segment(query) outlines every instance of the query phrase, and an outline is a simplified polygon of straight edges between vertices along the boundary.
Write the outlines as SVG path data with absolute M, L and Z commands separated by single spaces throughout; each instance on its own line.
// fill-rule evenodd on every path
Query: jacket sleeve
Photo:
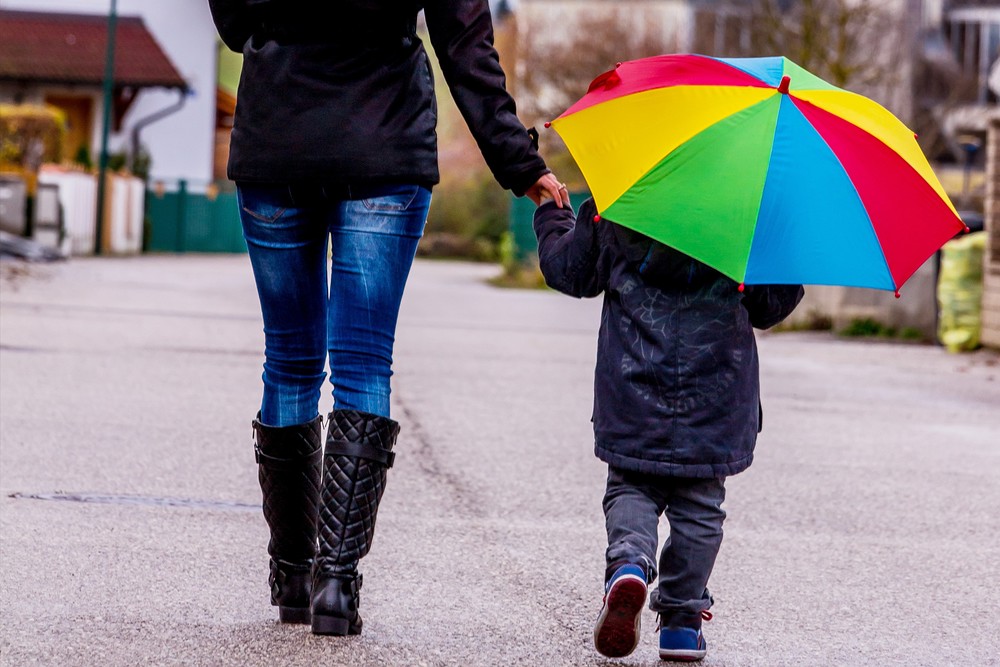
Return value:
M 549 171 L 538 153 L 528 132 L 517 117 L 515 103 L 505 88 L 505 77 L 493 41 L 493 25 L 487 0 L 430 0 L 424 3 L 425 16 L 431 42 L 452 95 L 474 137 L 487 164 L 501 186 L 521 196 L 543 175 Z
M 539 265 L 547 285 L 570 296 L 581 297 L 595 297 L 606 288 L 608 281 L 607 259 L 602 254 L 598 230 L 593 220 L 597 210 L 591 199 L 582 205 L 575 221 L 573 211 L 568 207 L 560 208 L 550 201 L 537 208 L 534 219 L 534 228 L 538 243 Z
M 759 329 L 767 329 L 781 322 L 792 313 L 804 295 L 804 288 L 800 285 L 756 285 L 745 287 L 743 299 L 743 304 L 748 312 L 752 326 Z
M 224 44 L 232 51 L 242 53 L 247 40 L 252 36 L 254 28 L 246 0 L 208 0 L 212 16 L 218 32 Z

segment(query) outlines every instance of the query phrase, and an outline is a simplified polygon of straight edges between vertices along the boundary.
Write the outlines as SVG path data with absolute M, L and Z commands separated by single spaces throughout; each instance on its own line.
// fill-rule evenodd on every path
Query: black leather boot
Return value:
M 388 468 L 392 466 L 394 455 L 391 451 L 399 431 L 398 423 L 382 416 L 351 410 L 336 410 L 331 413 L 324 460 L 322 500 L 319 512 L 319 551 L 313 570 L 312 599 L 312 633 L 331 635 L 359 634 L 363 625 L 359 610 L 359 595 L 362 579 L 357 570 L 359 560 L 368 553 L 372 542 L 378 506 L 382 497 Z
M 278 607 L 280 621 L 288 623 L 310 623 L 311 572 L 316 552 L 316 523 L 320 491 L 322 456 L 322 420 L 318 415 L 313 421 L 290 427 L 271 427 L 260 423 L 259 415 L 253 422 L 256 456 L 263 499 L 263 513 L 270 530 L 268 552 L 271 558 L 269 579 L 271 604 Z

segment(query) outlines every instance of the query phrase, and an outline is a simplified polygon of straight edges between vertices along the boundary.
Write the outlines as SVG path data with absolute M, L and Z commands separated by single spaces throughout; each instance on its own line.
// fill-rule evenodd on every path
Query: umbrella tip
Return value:
M 594 216 L 593 221 L 596 223 L 600 222 L 601 218 L 602 217 L 598 214 Z
M 966 233 L 967 234 L 971 232 L 971 228 L 967 225 L 965 225 L 964 228 L 964 233 Z
M 622 66 L 622 62 L 617 62 L 615 66 L 616 69 L 620 68 Z
M 780 83 L 778 87 L 778 92 L 785 94 L 789 93 L 790 80 L 790 76 L 786 75 L 782 77 L 782 78 Z
M 895 298 L 897 299 L 901 298 L 901 296 L 899 291 L 897 288 L 894 293 Z
M 547 121 L 544 123 L 544 127 L 546 128 L 550 128 L 551 126 L 551 122 Z
M 745 289 L 745 285 L 742 281 L 738 286 L 738 291 L 742 293 Z

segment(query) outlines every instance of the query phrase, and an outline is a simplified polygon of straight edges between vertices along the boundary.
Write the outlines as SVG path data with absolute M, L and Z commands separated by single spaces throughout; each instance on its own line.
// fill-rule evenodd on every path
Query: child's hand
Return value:
M 568 189 L 566 185 L 558 181 L 554 174 L 549 173 L 544 175 L 530 188 L 525 193 L 537 206 L 541 204 L 543 200 L 549 198 L 553 199 L 558 207 L 562 208 L 570 203 Z

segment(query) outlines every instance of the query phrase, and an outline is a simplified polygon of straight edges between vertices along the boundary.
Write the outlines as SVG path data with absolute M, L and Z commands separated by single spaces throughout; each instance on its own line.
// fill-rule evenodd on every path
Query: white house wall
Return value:
M 152 154 L 151 177 L 157 180 L 187 179 L 195 190 L 202 189 L 212 179 L 216 92 L 216 33 L 206 0 L 117 0 L 117 15 L 142 16 L 146 26 L 192 90 L 181 110 L 144 128 L 140 139 Z M 115 152 L 127 149 L 132 127 L 136 122 L 177 102 L 179 92 L 160 89 L 145 89 L 139 95 L 125 117 L 122 132 L 110 135 L 109 150 Z M 0 9 L 16 10 L 108 14 L 111 0 L 0 0 Z M 95 159 L 100 146 L 101 105 L 99 100 L 95 110 L 95 126 L 92 142 Z

